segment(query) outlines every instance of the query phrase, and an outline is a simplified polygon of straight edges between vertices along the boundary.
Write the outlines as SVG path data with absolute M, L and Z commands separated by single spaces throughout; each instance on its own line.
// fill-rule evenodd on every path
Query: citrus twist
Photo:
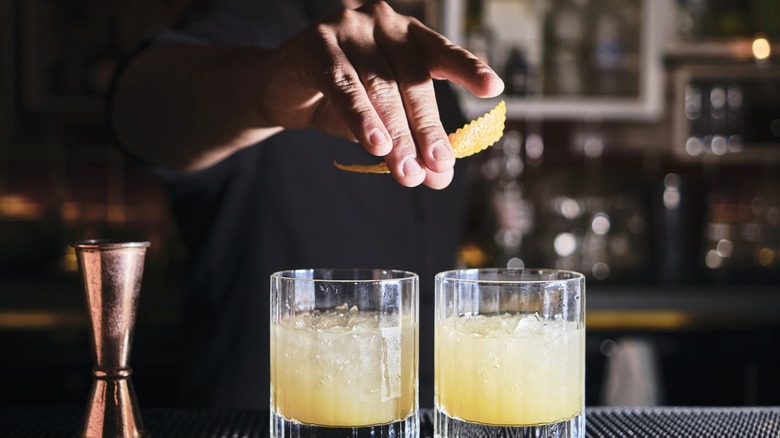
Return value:
M 492 110 L 475 120 L 467 124 L 448 136 L 456 158 L 462 158 L 470 156 L 482 151 L 496 143 L 503 135 L 506 119 L 506 107 L 505 102 L 501 100 Z M 382 162 L 372 165 L 345 165 L 334 161 L 334 165 L 341 170 L 360 173 L 390 173 L 386 163 Z

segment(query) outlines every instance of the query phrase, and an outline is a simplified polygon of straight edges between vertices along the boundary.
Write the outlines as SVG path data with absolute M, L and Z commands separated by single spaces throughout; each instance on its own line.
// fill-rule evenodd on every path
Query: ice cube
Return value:
M 396 326 L 394 327 L 381 327 L 383 357 L 381 362 L 382 370 L 382 399 L 387 400 L 400 397 L 401 393 L 401 364 L 402 360 L 401 349 L 401 327 Z

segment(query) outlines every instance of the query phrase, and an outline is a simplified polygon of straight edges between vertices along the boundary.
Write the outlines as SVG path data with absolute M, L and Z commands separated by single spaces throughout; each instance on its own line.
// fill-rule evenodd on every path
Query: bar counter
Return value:
M 653 407 L 631 408 L 593 407 L 586 410 L 586 437 L 593 438 L 637 437 L 642 438 L 669 437 L 692 438 L 735 437 L 765 438 L 780 437 L 780 407 Z M 171 409 L 142 409 L 144 424 L 151 438 L 263 438 L 268 437 L 268 411 L 250 410 Z M 81 424 L 83 409 L 72 407 L 0 407 L 0 438 L 72 438 Z M 432 414 L 431 410 L 423 410 L 421 417 L 421 438 L 433 437 Z

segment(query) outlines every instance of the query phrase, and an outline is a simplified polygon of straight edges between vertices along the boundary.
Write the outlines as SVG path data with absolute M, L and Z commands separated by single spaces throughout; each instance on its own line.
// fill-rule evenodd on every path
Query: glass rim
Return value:
M 71 244 L 72 247 L 78 249 L 112 249 L 135 248 L 147 248 L 151 246 L 150 241 L 139 241 L 115 239 L 89 239 L 85 240 L 77 241 Z
M 304 268 L 300 269 L 291 269 L 278 271 L 271 274 L 271 278 L 289 281 L 294 281 L 320 283 L 370 283 L 400 281 L 410 281 L 419 279 L 419 275 L 411 271 L 396 269 L 372 268 Z M 370 278 L 324 278 L 315 274 L 319 272 L 322 273 L 326 272 L 346 274 L 347 273 L 372 273 L 379 272 L 388 274 L 388 277 Z M 308 273 L 310 276 L 304 276 Z
M 558 282 L 581 281 L 586 279 L 584 274 L 576 271 L 551 268 L 493 268 L 468 268 L 449 270 L 437 273 L 435 277 L 437 281 L 459 282 L 464 283 L 495 284 L 532 284 Z M 537 274 L 539 278 L 523 278 L 519 276 L 515 279 L 510 278 L 502 279 L 492 279 L 460 277 L 456 275 L 467 273 L 492 273 L 496 274 L 513 273 L 522 273 Z M 540 278 L 544 274 L 564 274 L 558 278 Z

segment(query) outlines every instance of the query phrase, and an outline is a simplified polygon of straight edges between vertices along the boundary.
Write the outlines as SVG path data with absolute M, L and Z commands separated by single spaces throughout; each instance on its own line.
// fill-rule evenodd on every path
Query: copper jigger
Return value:
M 86 303 L 91 323 L 92 347 L 94 355 L 93 382 L 89 403 L 86 410 L 83 427 L 76 436 L 80 438 L 136 438 L 149 437 L 144 429 L 140 412 L 130 378 L 132 371 L 128 364 L 144 265 L 145 252 L 150 242 L 130 242 L 103 240 L 89 240 L 74 243 L 86 294 Z

